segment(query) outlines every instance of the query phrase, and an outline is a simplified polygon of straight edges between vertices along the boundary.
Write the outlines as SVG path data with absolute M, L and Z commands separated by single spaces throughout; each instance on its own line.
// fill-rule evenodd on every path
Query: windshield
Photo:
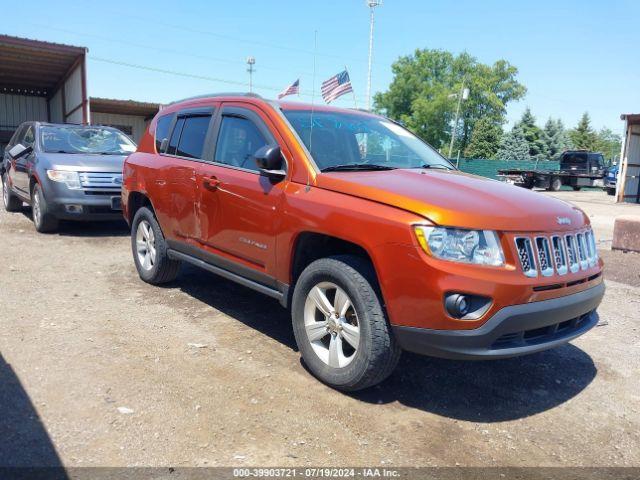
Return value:
M 431 147 L 404 128 L 381 117 L 345 112 L 313 112 L 313 129 L 311 121 L 311 110 L 285 110 L 284 114 L 306 146 L 321 171 L 357 169 L 406 168 L 438 168 L 455 169 L 452 165 Z
M 78 126 L 41 126 L 41 140 L 44 151 L 54 153 L 87 154 L 98 154 L 125 155 L 135 151 L 137 147 L 131 140 L 118 130 L 106 127 Z

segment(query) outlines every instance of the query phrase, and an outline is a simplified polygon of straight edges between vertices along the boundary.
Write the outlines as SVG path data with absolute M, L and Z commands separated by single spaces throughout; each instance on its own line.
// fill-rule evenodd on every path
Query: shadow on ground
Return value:
M 96 221 L 60 221 L 57 231 L 53 232 L 51 235 L 82 237 L 122 237 L 131 235 L 128 225 L 124 220 Z M 24 208 L 21 213 L 32 222 L 32 214 L 30 208 Z
M 446 360 L 405 353 L 393 375 L 380 385 L 351 395 L 355 399 L 373 404 L 389 404 L 394 402 L 435 414 L 461 420 L 489 423 L 523 418 L 549 410 L 575 397 L 591 383 L 596 376 L 597 370 L 590 356 L 579 348 L 569 344 L 552 350 L 517 358 L 490 361 L 469 362 Z M 173 286 L 250 327 L 297 351 L 289 313 L 277 301 L 191 266 L 185 266 Z
M 0 353 L 0 468 L 13 467 L 58 467 L 62 467 L 61 461 L 50 438 L 29 397 L 12 368 Z M 60 478 L 62 472 L 56 471 L 56 478 Z

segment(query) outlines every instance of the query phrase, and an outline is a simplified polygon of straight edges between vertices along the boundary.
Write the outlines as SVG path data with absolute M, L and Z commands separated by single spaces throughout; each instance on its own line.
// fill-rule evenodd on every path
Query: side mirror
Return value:
M 12 159 L 16 160 L 22 157 L 30 154 L 34 149 L 30 146 L 26 147 L 22 144 L 18 143 L 9 150 L 9 155 Z
M 256 164 L 258 167 L 261 174 L 275 181 L 279 181 L 285 178 L 286 174 L 286 170 L 284 168 L 285 163 L 284 158 L 278 145 L 266 145 L 258 150 L 254 155 Z
M 167 138 L 163 138 L 161 142 L 160 148 L 160 152 L 158 153 L 166 153 L 169 142 L 169 139 Z

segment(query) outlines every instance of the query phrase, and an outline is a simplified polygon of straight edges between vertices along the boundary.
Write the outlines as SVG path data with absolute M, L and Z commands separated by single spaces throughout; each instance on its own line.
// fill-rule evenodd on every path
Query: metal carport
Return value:
M 617 187 L 617 202 L 640 203 L 640 114 L 622 114 L 621 118 L 625 123 L 624 135 L 621 156 L 621 164 L 619 172 L 619 181 Z

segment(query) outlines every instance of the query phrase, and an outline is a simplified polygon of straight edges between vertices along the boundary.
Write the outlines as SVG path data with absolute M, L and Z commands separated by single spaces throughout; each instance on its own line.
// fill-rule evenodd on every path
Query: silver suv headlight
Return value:
M 79 177 L 78 172 L 73 171 L 61 170 L 47 170 L 47 175 L 50 180 L 66 184 L 69 189 L 80 189 L 81 187 L 80 181 Z
M 414 226 L 415 232 L 419 243 L 427 254 L 439 259 L 463 263 L 494 266 L 504 266 L 504 255 L 496 232 L 488 230 L 471 230 L 455 228 L 428 226 Z

